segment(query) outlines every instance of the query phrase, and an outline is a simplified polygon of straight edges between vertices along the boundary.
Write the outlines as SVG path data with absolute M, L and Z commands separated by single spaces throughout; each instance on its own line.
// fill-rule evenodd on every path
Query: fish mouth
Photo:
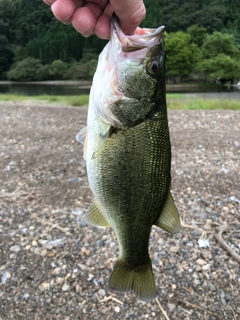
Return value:
M 159 43 L 163 41 L 164 32 L 165 26 L 161 26 L 155 29 L 147 28 L 142 28 L 138 27 L 133 35 L 125 35 L 121 29 L 119 23 L 117 16 L 114 13 L 112 17 L 111 32 L 111 39 L 120 50 L 124 53 L 129 53 L 138 51 L 144 49 L 148 49 L 159 44 Z

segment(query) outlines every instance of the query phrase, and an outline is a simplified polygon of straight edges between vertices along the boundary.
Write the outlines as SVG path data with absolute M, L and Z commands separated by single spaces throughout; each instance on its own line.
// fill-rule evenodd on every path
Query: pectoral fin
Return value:
M 83 151 L 83 157 L 86 161 L 86 156 L 88 141 L 88 136 L 87 127 L 84 127 L 84 128 L 80 130 L 80 131 L 76 136 L 76 140 L 82 144 L 84 146 Z
M 82 144 L 83 145 L 84 145 L 87 134 L 87 127 L 83 127 L 85 128 L 82 128 L 76 136 L 76 140 Z
M 102 213 L 98 203 L 96 199 L 95 199 L 93 203 L 90 206 L 86 215 L 85 221 L 90 224 L 95 226 L 103 228 L 108 227 L 110 226 L 106 219 Z
M 97 158 L 104 148 L 105 145 L 108 139 L 111 134 L 111 125 L 108 125 L 105 131 L 100 133 L 99 136 L 97 143 L 97 148 L 95 152 L 93 153 L 91 158 L 93 159 Z
M 165 203 L 159 218 L 155 224 L 156 225 L 168 232 L 173 233 L 177 232 L 180 230 L 181 226 L 178 210 L 175 205 L 171 192 L 169 190 Z

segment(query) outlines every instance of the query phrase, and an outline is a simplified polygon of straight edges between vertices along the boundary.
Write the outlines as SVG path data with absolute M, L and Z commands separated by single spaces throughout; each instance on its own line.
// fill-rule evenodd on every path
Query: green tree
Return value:
M 9 80 L 18 81 L 33 81 L 37 79 L 37 74 L 38 70 L 42 67 L 41 61 L 40 60 L 29 57 L 28 58 L 22 61 L 17 62 L 15 66 L 7 73 L 7 76 Z
M 167 77 L 173 78 L 174 83 L 176 77 L 184 78 L 188 76 L 192 71 L 199 55 L 199 50 L 196 44 L 191 43 L 191 38 L 189 34 L 182 32 L 178 32 L 174 33 L 170 33 L 165 36 L 166 51 L 166 73 Z
M 57 60 L 53 61 L 49 69 L 49 75 L 50 75 L 52 79 L 57 80 L 62 80 L 64 76 L 64 74 L 67 68 L 67 64 L 65 63 L 61 60 Z
M 96 59 L 92 59 L 87 62 L 82 63 L 82 61 L 75 63 L 70 65 L 70 67 L 66 72 L 64 77 L 65 79 L 80 80 L 92 80 L 94 74 L 96 70 L 97 65 L 97 61 Z
M 46 64 L 48 65 L 41 65 L 39 69 L 36 72 L 35 80 L 42 81 L 51 79 L 50 70 L 50 65 Z
M 4 78 L 4 72 L 8 70 L 9 70 L 10 67 L 13 61 L 14 56 L 13 52 L 10 47 L 9 42 L 5 36 L 0 34 L 0 79 L 3 78 Z
M 191 38 L 191 42 L 195 43 L 198 47 L 201 47 L 204 41 L 207 34 L 207 32 L 206 28 L 202 27 L 200 27 L 197 25 L 193 25 L 187 29 L 187 33 L 189 34 Z
M 220 53 L 222 53 L 236 58 L 240 58 L 239 53 L 240 53 L 234 42 L 235 42 L 234 35 L 224 34 L 220 32 L 215 32 L 212 34 L 207 35 L 203 43 L 202 47 L 202 51 L 203 57 L 204 59 L 217 57 L 216 56 Z
M 225 80 L 229 80 L 232 82 L 235 80 L 239 80 L 240 78 L 240 62 L 233 58 L 225 54 L 221 53 L 215 57 L 210 59 L 206 59 L 199 63 L 199 70 L 205 73 L 205 74 L 209 80 L 215 80 L 219 78 L 223 82 L 227 81 Z
M 235 40 L 233 35 L 225 34 L 219 32 L 215 32 L 211 35 L 207 35 L 203 43 L 202 48 L 202 58 L 197 67 L 198 70 L 204 73 L 205 79 L 210 80 L 216 80 L 217 78 L 226 79 L 233 81 L 240 78 L 240 72 L 239 68 L 240 64 L 240 51 L 235 44 Z
M 165 24 L 167 31 L 174 32 L 181 30 L 182 31 L 186 31 L 189 26 L 193 25 L 197 22 L 199 26 L 205 27 L 209 32 L 222 28 L 224 19 L 226 15 L 226 10 L 225 6 L 221 2 L 221 0 L 194 0 L 196 1 L 188 0 L 172 0 L 167 2 L 163 9 L 163 24 Z

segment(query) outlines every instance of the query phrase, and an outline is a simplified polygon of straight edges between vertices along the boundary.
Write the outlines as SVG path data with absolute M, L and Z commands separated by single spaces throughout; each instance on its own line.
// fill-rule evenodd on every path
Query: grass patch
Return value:
M 190 95 L 186 94 L 175 93 L 171 94 L 167 93 L 167 103 L 168 109 L 173 110 L 240 110 L 240 100 L 236 100 L 224 98 L 220 99 L 207 99 L 195 98 Z M 88 105 L 89 99 L 89 95 L 69 96 L 54 96 L 50 95 L 34 96 L 27 96 L 8 94 L 0 94 L 0 101 L 14 101 L 18 102 L 25 101 L 41 101 L 47 104 L 56 104 L 66 106 L 84 106 Z
M 240 110 L 240 101 L 236 100 L 232 100 L 228 99 L 224 98 L 226 99 L 211 99 L 207 100 L 203 99 L 196 99 L 193 101 L 189 101 L 187 104 L 187 108 L 190 110 L 236 110 Z
M 167 99 L 167 103 L 168 109 L 173 110 L 240 110 L 240 100 L 226 99 L 227 98 L 221 99 L 211 99 L 191 98 L 187 98 L 189 99 L 184 99 L 182 100 L 178 99 L 172 100 L 174 99 Z
M 46 103 L 47 104 L 57 104 L 66 106 L 83 106 L 88 105 L 89 99 L 89 95 L 69 96 L 54 96 L 50 95 L 32 96 L 27 96 L 8 94 L 0 94 L 0 101 L 20 101 L 18 102 L 27 101 L 41 101 Z
M 168 98 L 173 99 L 186 99 L 188 95 L 187 94 L 175 93 L 167 93 L 166 96 L 168 100 Z

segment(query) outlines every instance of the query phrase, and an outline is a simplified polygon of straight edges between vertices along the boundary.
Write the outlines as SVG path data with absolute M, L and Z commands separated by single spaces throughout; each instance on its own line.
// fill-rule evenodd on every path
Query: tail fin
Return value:
M 123 260 L 118 260 L 116 263 L 112 273 L 109 280 L 109 285 L 110 289 L 126 292 L 132 291 L 143 301 L 148 301 L 156 297 L 156 290 L 154 278 L 152 270 L 152 266 L 149 258 L 149 262 L 134 269 L 130 268 L 128 264 Z

